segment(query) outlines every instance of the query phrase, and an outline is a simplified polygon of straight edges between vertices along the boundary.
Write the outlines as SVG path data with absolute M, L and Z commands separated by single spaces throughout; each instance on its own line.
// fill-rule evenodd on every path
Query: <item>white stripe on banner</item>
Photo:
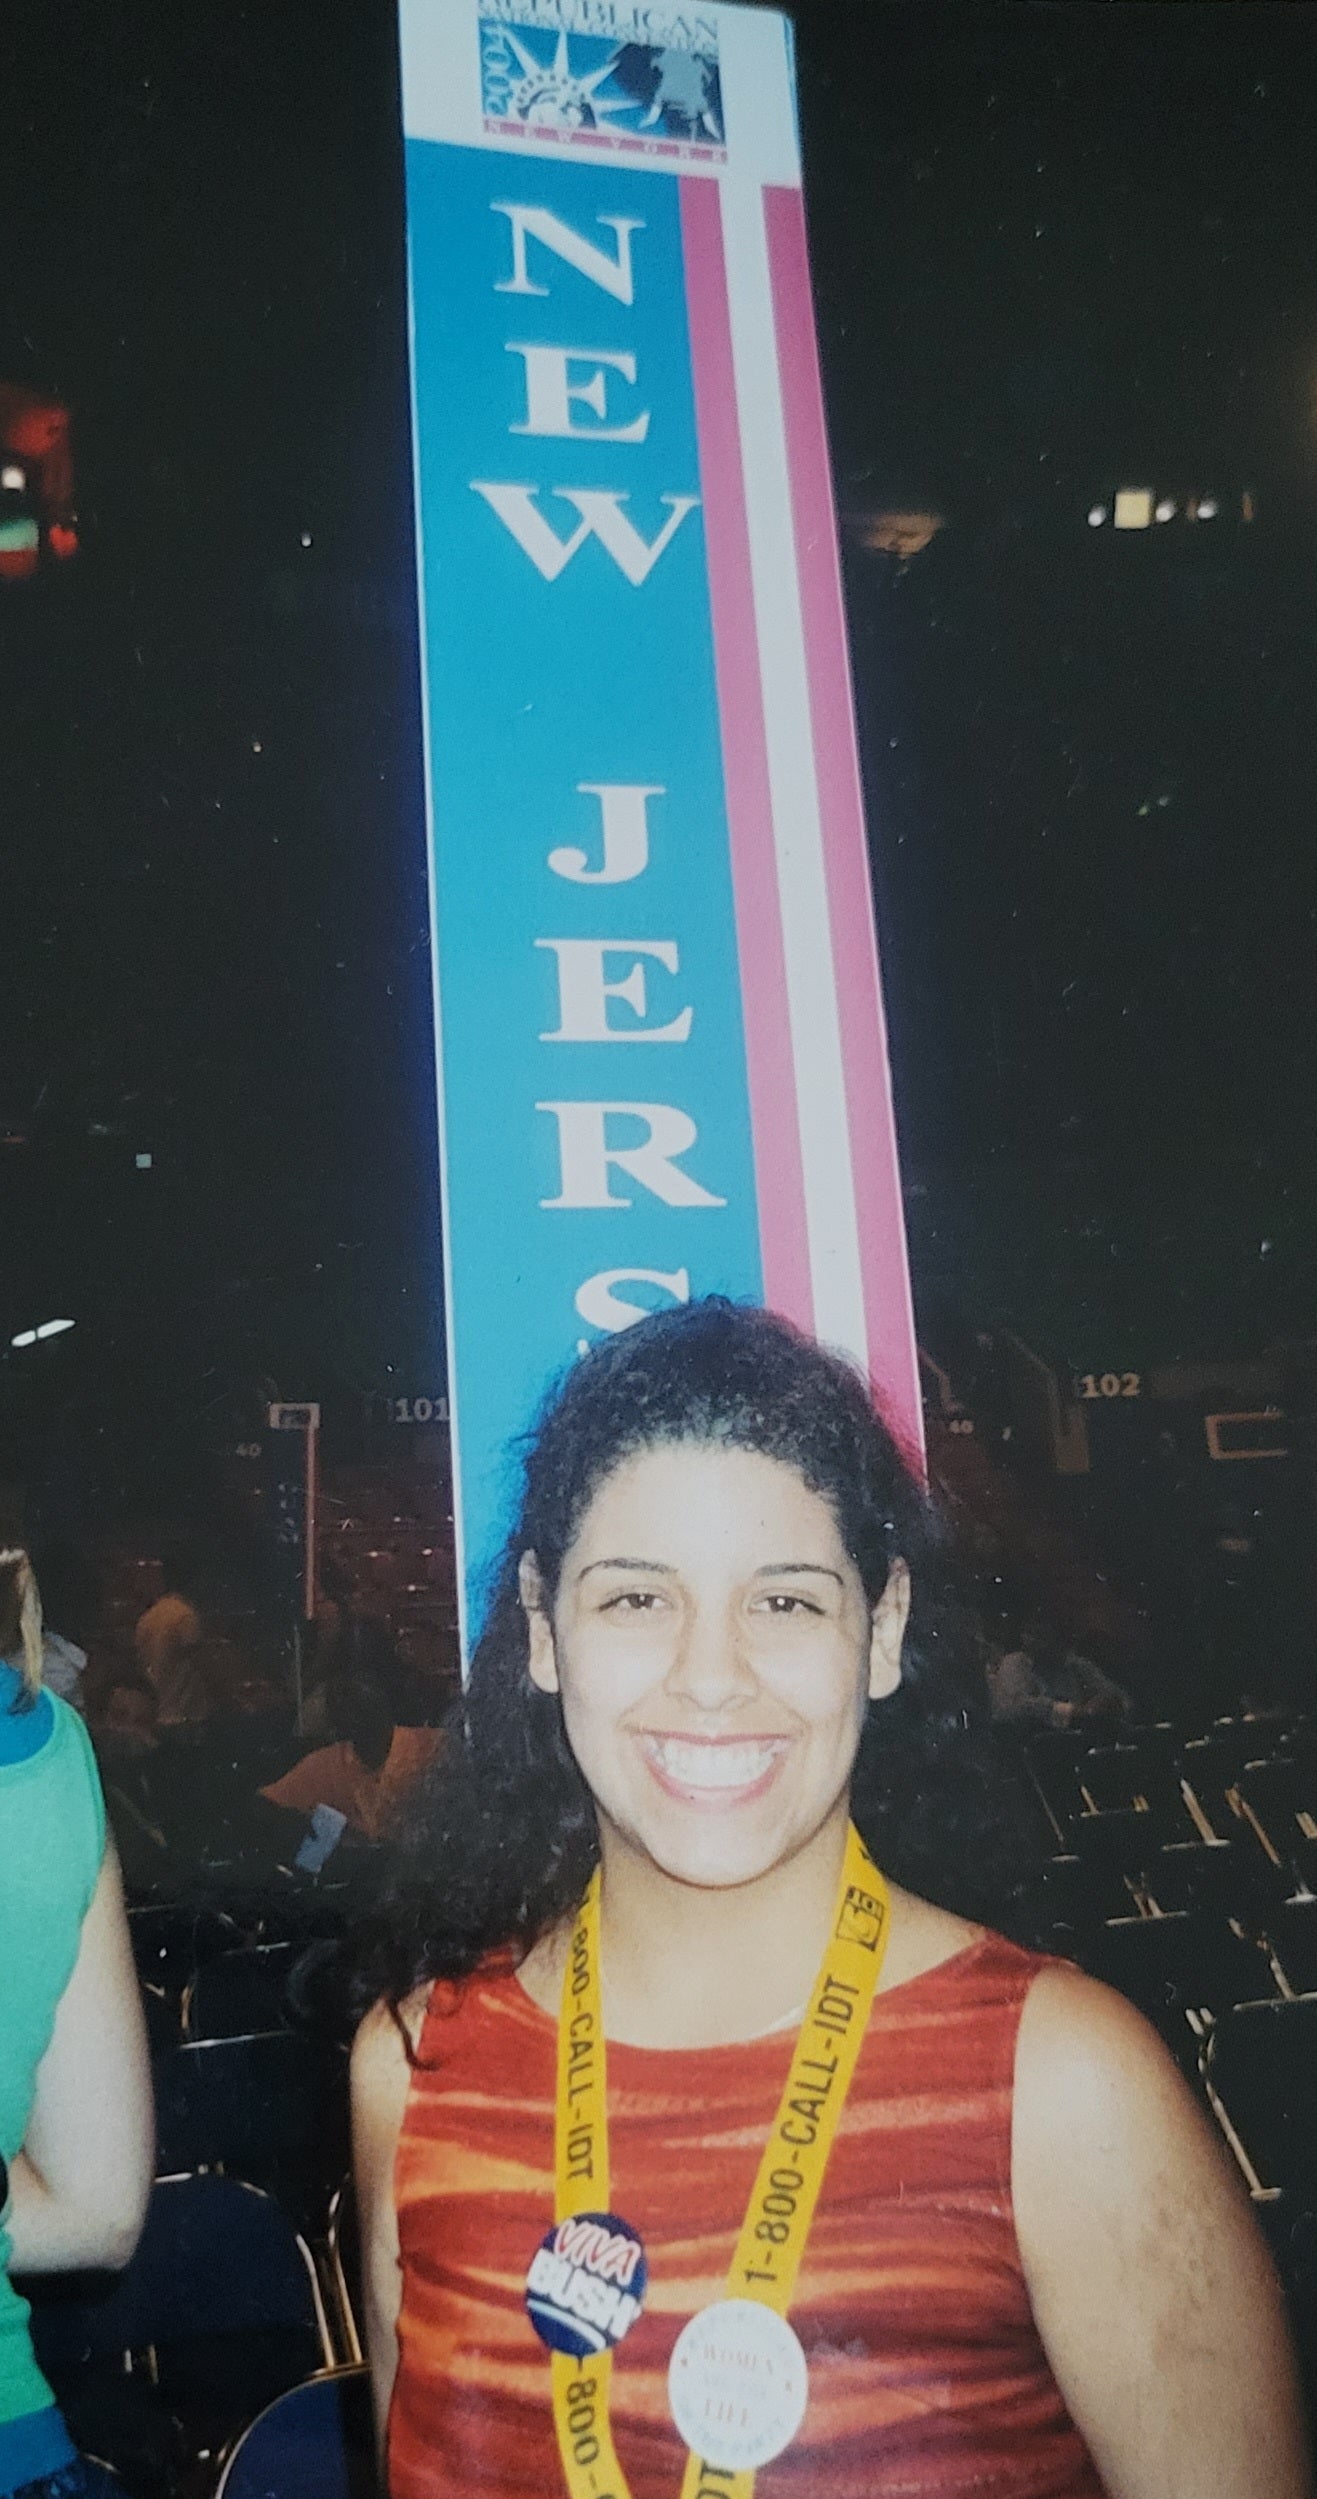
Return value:
M 762 189 L 729 175 L 720 183 L 731 326 L 792 1045 L 795 1069 L 815 1333 L 869 1368 L 863 1286 L 846 1105 L 847 1099 L 835 980 L 785 433 Z

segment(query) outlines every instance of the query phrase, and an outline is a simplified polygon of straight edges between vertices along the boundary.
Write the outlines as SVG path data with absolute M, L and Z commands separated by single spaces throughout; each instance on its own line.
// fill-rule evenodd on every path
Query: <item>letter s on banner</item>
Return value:
M 624 1300 L 615 1291 L 622 1284 L 651 1284 L 669 1295 L 678 1305 L 690 1299 L 690 1272 L 684 1268 L 668 1272 L 638 1268 L 618 1268 L 599 1272 L 580 1285 L 575 1298 L 575 1309 L 580 1318 L 603 1332 L 619 1332 L 651 1314 L 645 1305 Z

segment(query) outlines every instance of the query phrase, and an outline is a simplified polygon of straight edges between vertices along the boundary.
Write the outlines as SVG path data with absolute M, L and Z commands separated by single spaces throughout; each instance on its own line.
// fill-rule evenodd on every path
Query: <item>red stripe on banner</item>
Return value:
M 913 1452 L 923 1450 L 922 1416 L 903 1207 L 851 690 L 828 446 L 814 323 L 802 194 L 794 188 L 768 186 L 764 200 L 806 657 L 812 732 L 843 1056 L 870 1373 L 890 1421 Z
M 719 185 L 689 176 L 680 181 L 683 250 L 738 945 L 765 1305 L 812 1331 L 814 1322 L 794 1067 L 791 1045 L 773 827 L 726 280 Z

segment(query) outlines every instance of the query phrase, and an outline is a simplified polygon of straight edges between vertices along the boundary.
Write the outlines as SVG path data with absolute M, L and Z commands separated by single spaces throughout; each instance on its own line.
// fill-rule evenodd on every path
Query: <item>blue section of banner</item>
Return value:
M 618 492 L 618 514 L 651 546 L 681 498 L 700 494 L 676 181 L 619 167 L 558 163 L 411 140 L 407 148 L 421 573 L 442 1052 L 451 1377 L 471 1625 L 478 1629 L 481 1580 L 507 1522 L 506 1452 L 554 1375 L 594 1333 L 574 1306 L 586 1280 L 617 1268 L 689 1273 L 690 1291 L 761 1298 L 758 1228 L 702 514 L 687 511 L 645 580 L 634 585 L 596 534 L 549 580 L 475 481 L 535 489 L 529 509 L 565 544 L 582 517 L 555 489 Z M 541 1103 L 644 1103 L 683 1113 L 697 1133 L 670 1164 L 721 1204 L 673 1204 L 612 1162 L 606 1186 L 629 1205 L 546 1207 L 565 1191 L 564 1124 Z M 647 786 L 648 865 L 625 883 L 575 883 L 548 867 L 549 852 L 569 846 L 600 867 L 602 807 L 580 784 Z M 594 975 L 576 958 L 578 981 L 644 982 L 604 1005 L 610 1031 L 656 1029 L 693 1010 L 686 1041 L 547 1040 L 563 1020 L 569 973 L 549 940 L 606 940 L 612 949 Z M 629 305 L 528 230 L 521 293 L 509 204 L 549 212 L 620 268 L 619 218 L 630 219 L 634 299 Z M 567 439 L 526 428 L 553 406 L 554 373 L 598 398 L 571 397 L 567 421 L 582 431 L 649 421 L 642 441 Z M 609 1150 L 643 1145 L 647 1121 L 610 1113 L 602 1131 Z M 569 367 L 541 368 L 537 403 L 526 347 L 573 349 Z M 618 1298 L 647 1307 L 671 1298 L 661 1287 L 619 1284 Z M 639 940 L 676 947 L 676 968 L 627 950 Z M 576 1131 L 577 1180 L 588 1161 L 589 1114 Z

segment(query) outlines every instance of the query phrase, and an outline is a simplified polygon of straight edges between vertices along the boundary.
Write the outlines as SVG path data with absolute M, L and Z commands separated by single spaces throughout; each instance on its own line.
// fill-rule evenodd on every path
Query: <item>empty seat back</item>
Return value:
M 214 2499 L 378 2499 L 368 2371 L 359 2366 L 323 2373 L 277 2398 L 244 2432 L 227 2458 Z
M 48 2277 L 30 2289 L 33 2339 L 41 2365 L 57 2375 L 77 2363 L 206 2336 L 285 2329 L 304 2335 L 311 2360 L 329 2358 L 323 2306 L 309 2249 L 271 2198 L 235 2178 L 203 2175 L 159 2180 L 154 2188 L 142 2238 L 130 2263 L 120 2275 Z
M 1317 2185 L 1317 1996 L 1298 2000 L 1243 2003 L 1218 2021 L 1208 2047 L 1204 2068 L 1263 2186 L 1312 2192 Z
M 286 1989 L 293 1962 L 293 1947 L 287 1942 L 255 1945 L 221 1955 L 200 1965 L 185 1995 L 183 2005 L 183 2030 L 193 2040 L 216 2040 L 267 2033 L 287 2027 Z
M 1258 1946 L 1235 1934 L 1225 1919 L 1190 1913 L 1101 1928 L 1083 1941 L 1082 1966 L 1130 1998 L 1182 2054 L 1187 2013 L 1204 2012 L 1219 2017 L 1237 2003 L 1274 1993 L 1275 1982 L 1266 1956 Z
M 286 2031 L 224 2040 L 186 2042 L 155 2063 L 159 2167 L 167 2172 L 217 2166 L 274 2194 L 302 2225 L 318 2231 L 332 2191 L 348 2164 L 346 2059 L 341 2051 L 328 2043 Z

